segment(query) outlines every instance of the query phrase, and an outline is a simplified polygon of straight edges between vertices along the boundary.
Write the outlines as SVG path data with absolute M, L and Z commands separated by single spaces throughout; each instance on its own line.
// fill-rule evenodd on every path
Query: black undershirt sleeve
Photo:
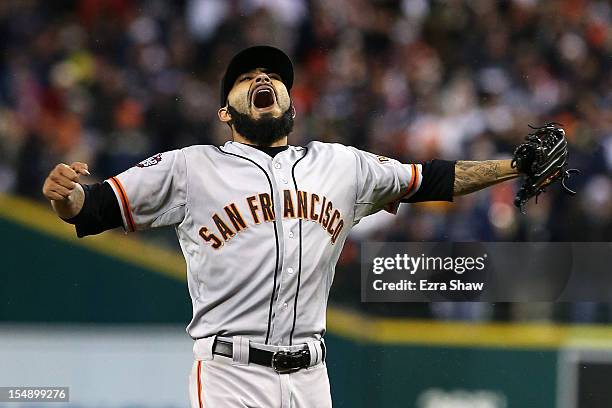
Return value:
M 422 169 L 423 181 L 418 191 L 410 197 L 402 202 L 414 203 L 418 202 L 435 201 L 453 201 L 455 170 L 455 161 L 439 160 L 436 159 L 422 163 Z
M 77 234 L 79 238 L 89 235 L 95 235 L 107 230 L 119 227 L 123 225 L 121 214 L 118 202 L 114 193 L 110 185 L 104 182 L 90 185 L 82 185 L 85 195 L 83 206 L 79 214 L 72 218 L 64 221 L 75 225 Z

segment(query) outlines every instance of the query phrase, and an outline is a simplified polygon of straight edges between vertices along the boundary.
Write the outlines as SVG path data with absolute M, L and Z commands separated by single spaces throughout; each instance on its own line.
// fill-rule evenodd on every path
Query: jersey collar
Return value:
M 260 150 L 247 144 L 232 141 L 228 141 L 223 146 L 223 150 L 232 153 L 247 157 L 255 161 L 259 164 L 268 167 L 273 160 L 279 160 L 291 163 L 302 157 L 305 151 L 304 147 L 288 145 L 287 149 L 278 153 L 274 158 Z

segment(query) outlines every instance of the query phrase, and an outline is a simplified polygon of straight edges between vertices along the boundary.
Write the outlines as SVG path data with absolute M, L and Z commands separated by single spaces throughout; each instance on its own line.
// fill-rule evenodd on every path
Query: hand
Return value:
M 74 191 L 78 184 L 80 175 L 90 175 L 87 164 L 79 162 L 75 162 L 69 166 L 62 163 L 57 165 L 49 174 L 44 183 L 42 193 L 48 199 L 54 201 L 63 201 L 68 200 L 70 196 Z

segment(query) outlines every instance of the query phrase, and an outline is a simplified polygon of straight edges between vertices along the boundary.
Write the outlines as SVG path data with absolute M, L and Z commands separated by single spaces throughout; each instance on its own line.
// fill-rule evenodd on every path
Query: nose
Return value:
M 271 82 L 270 78 L 264 73 L 259 73 L 255 78 L 255 83 L 258 84 L 270 84 Z

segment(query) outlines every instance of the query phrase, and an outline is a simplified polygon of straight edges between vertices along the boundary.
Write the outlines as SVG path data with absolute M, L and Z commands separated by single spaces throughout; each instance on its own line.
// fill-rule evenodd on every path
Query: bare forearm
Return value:
M 518 171 L 511 166 L 511 160 L 489 160 L 485 161 L 458 161 L 455 166 L 454 196 L 468 194 L 501 182 L 515 178 L 519 175 Z

